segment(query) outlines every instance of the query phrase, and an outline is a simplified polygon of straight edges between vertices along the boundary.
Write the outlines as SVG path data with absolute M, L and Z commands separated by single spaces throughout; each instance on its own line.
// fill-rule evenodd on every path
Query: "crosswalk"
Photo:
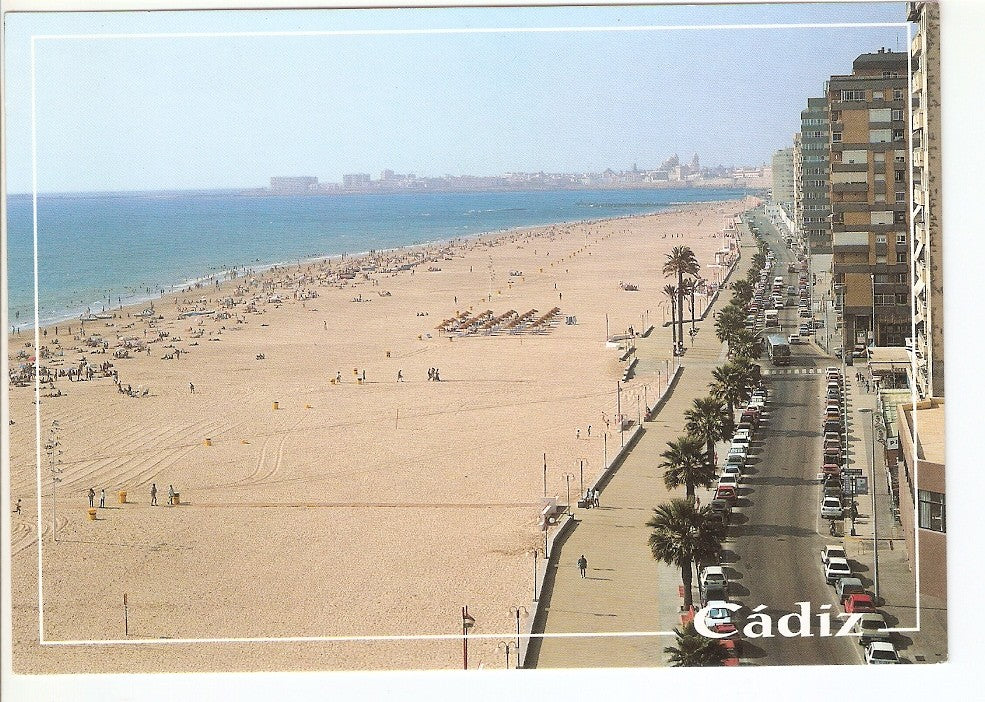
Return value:
M 766 368 L 761 370 L 761 375 L 779 375 L 802 374 L 814 375 L 815 374 L 823 374 L 826 370 L 823 368 L 776 368 L 774 369 Z

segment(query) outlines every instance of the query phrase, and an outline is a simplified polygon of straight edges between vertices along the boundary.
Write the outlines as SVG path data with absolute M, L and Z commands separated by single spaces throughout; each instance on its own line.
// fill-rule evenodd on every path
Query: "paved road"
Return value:
M 823 368 L 833 362 L 819 355 L 811 344 L 792 346 L 793 359 L 787 372 L 768 375 L 769 398 L 766 423 L 753 446 L 752 460 L 738 505 L 742 514 L 737 516 L 731 531 L 732 541 L 725 557 L 735 583 L 734 598 L 748 608 L 764 603 L 774 622 L 781 616 L 796 610 L 795 602 L 809 601 L 815 614 L 821 604 L 831 604 L 832 619 L 840 611 L 832 587 L 825 583 L 818 556 L 823 544 L 841 542 L 827 537 L 827 522 L 819 518 L 820 487 L 816 478 L 821 462 L 820 423 L 824 385 Z M 744 663 L 755 665 L 859 664 L 861 660 L 855 638 L 816 637 L 819 626 L 815 615 L 810 623 L 814 637 L 748 639 L 743 652 Z M 784 275 L 790 284 L 796 284 L 796 275 L 785 272 L 794 256 L 771 236 L 770 242 L 777 254 L 776 275 Z M 784 308 L 779 316 L 785 333 L 796 326 L 796 308 Z M 775 231 L 762 216 L 758 225 L 765 232 Z M 771 369 L 770 361 L 763 359 L 764 368 Z

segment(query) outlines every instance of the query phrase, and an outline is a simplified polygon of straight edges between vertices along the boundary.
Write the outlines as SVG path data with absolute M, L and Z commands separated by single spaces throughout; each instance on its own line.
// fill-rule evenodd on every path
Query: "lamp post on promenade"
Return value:
M 869 408 L 860 408 L 858 412 L 869 414 L 870 422 L 870 493 L 873 528 L 873 556 L 874 560 L 873 567 L 874 597 L 877 605 L 879 601 L 879 576 L 878 553 L 878 527 L 875 490 L 876 491 L 874 458 L 875 454 L 875 412 Z
M 515 615 L 516 623 L 516 643 L 517 663 L 517 667 L 519 667 L 520 659 L 520 623 L 521 611 L 525 617 L 528 615 L 528 610 L 522 606 L 511 606 L 510 611 L 511 615 Z
M 579 468 L 580 484 L 579 495 L 585 495 L 584 480 L 584 459 L 579 459 Z
M 566 510 L 569 514 L 571 513 L 570 504 L 570 481 L 574 479 L 574 475 L 570 473 L 564 473 L 563 477 L 566 483 Z
M 510 651 L 511 646 L 513 646 L 512 642 L 501 641 L 497 645 L 497 649 L 501 650 L 505 648 L 506 656 L 505 666 L 507 670 L 509 669 Z M 519 660 L 518 656 L 516 660 Z
M 475 625 L 475 618 L 468 614 L 468 609 L 467 605 L 462 607 L 462 620 L 463 642 L 463 669 L 468 670 L 468 633 Z

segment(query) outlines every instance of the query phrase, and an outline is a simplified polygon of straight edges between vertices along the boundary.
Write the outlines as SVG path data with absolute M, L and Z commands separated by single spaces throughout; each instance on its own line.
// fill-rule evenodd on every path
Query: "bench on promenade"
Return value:
M 634 358 L 632 362 L 627 366 L 623 374 L 622 380 L 625 382 L 633 376 L 635 368 L 638 362 L 639 358 Z

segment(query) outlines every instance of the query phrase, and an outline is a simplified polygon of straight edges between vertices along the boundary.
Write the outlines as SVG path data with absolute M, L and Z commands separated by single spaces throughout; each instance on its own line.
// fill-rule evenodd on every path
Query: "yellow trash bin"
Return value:
M 212 440 L 209 438 L 205 438 L 203 443 L 204 443 L 205 446 L 212 446 Z
M 275 401 L 273 403 L 273 410 L 278 410 L 279 408 L 279 402 Z
M 180 505 L 180 493 L 176 492 L 175 491 L 172 503 L 174 505 Z
M 119 491 L 118 492 L 118 500 L 120 504 L 126 504 L 127 492 L 126 490 L 121 490 Z
M 90 521 L 96 521 L 97 509 L 95 508 L 89 508 L 87 512 L 87 519 Z

